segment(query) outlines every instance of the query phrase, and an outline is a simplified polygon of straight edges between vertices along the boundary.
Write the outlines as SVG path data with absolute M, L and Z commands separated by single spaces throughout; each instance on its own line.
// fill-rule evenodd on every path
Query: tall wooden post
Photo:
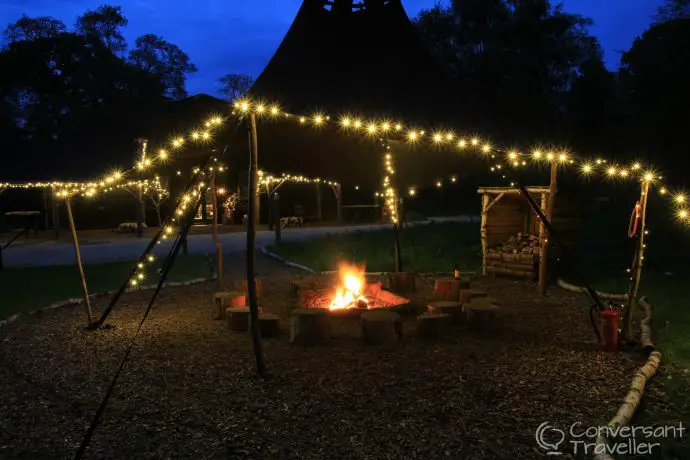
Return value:
M 263 377 L 266 373 L 263 356 L 260 327 L 258 319 L 258 308 L 256 286 L 255 250 L 258 201 L 257 187 L 258 183 L 258 134 L 255 114 L 252 112 L 249 117 L 251 146 L 250 150 L 249 173 L 248 221 L 247 234 L 247 252 L 246 256 L 247 262 L 246 270 L 248 298 L 250 313 L 250 326 L 253 346 L 258 374 Z
M 93 320 L 87 284 L 83 268 L 78 238 L 75 226 L 69 196 L 65 200 L 65 204 L 75 252 L 76 263 L 80 278 L 84 299 L 84 303 L 87 315 L 88 322 L 88 326 L 92 325 Z
M 315 186 L 316 190 L 316 196 L 317 218 L 320 223 L 323 219 L 322 214 L 322 200 L 320 186 L 320 182 L 316 182 Z
M 547 286 L 547 279 L 548 257 L 549 247 L 548 236 L 541 240 L 539 274 L 539 291 L 542 296 L 546 296 Z M 556 195 L 558 190 L 557 183 L 558 163 L 554 160 L 551 164 L 551 173 L 548 200 L 544 214 L 547 219 L 551 223 L 553 215 L 555 204 Z
M 548 234 L 544 225 L 540 220 L 539 233 L 539 267 L 546 264 L 545 253 L 543 248 L 548 242 Z M 542 192 L 540 204 L 540 208 L 544 213 L 548 205 L 548 194 Z M 540 290 L 542 285 L 542 280 L 541 278 L 542 272 L 540 267 L 539 274 L 539 282 Z M 546 282 L 544 279 L 544 284 Z
M 138 201 L 137 214 L 137 233 L 138 237 L 142 237 L 144 232 L 145 216 L 145 202 L 143 194 L 143 188 L 140 182 L 138 189 L 138 193 L 137 197 Z M 141 150 L 140 157 L 140 161 L 142 165 L 146 162 L 147 148 L 147 139 L 137 139 L 137 142 L 139 142 Z M 141 179 L 141 174 L 139 174 L 139 179 Z
M 225 286 L 223 264 L 222 246 L 218 234 L 218 222 L 219 210 L 216 177 L 214 173 L 210 180 L 211 184 L 213 213 L 212 230 L 213 239 L 216 252 L 217 282 L 217 290 L 220 291 L 224 290 Z
M 339 224 L 342 223 L 342 190 L 341 183 L 340 185 L 339 183 L 335 185 L 335 192 L 337 203 L 337 221 Z
M 488 222 L 488 209 L 490 198 L 487 193 L 482 193 L 482 204 L 481 225 L 480 230 L 482 249 L 482 273 L 485 277 L 487 274 L 487 267 L 488 245 L 488 232 L 487 228 Z
M 60 227 L 59 220 L 59 201 L 56 195 L 57 191 L 53 189 L 51 195 L 52 220 L 53 229 L 55 242 L 59 240 Z
M 280 244 L 282 240 L 281 231 L 281 225 L 280 218 L 281 220 L 280 208 L 280 204 L 279 197 L 278 193 L 274 193 L 272 197 L 271 204 L 273 211 L 273 215 L 275 230 L 275 243 Z
M 641 208 L 640 215 L 639 231 L 635 253 L 631 270 L 631 281 L 627 295 L 627 300 L 624 315 L 622 329 L 622 338 L 628 342 L 632 342 L 631 331 L 632 327 L 633 307 L 634 306 L 641 279 L 644 258 L 645 242 L 646 220 L 646 215 L 649 191 L 650 187 L 650 181 L 643 180 L 640 199 Z

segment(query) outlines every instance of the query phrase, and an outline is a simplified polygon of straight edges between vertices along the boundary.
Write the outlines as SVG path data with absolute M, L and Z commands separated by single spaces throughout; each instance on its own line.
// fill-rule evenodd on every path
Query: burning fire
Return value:
M 336 287 L 336 292 L 334 298 L 329 306 L 329 310 L 339 310 L 355 308 L 360 301 L 367 304 L 367 298 L 363 295 L 366 284 L 364 273 L 364 267 L 342 263 L 339 268 L 340 285 Z

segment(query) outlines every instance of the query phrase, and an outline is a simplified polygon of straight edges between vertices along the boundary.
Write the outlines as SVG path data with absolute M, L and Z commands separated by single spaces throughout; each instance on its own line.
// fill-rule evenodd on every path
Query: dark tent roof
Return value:
M 425 47 L 399 0 L 370 1 L 354 6 L 352 0 L 305 0 L 279 48 L 250 91 L 253 97 L 278 101 L 289 111 L 340 110 L 357 111 L 374 115 L 383 110 L 387 116 L 406 116 L 444 112 L 449 110 L 449 79 L 440 65 Z
M 259 166 L 275 174 L 283 172 L 335 179 L 344 183 L 380 187 L 382 178 L 383 151 L 378 141 L 355 135 L 346 135 L 338 131 L 337 118 L 347 113 L 368 119 L 384 117 L 398 119 L 406 123 L 423 123 L 433 121 L 435 126 L 453 119 L 457 112 L 449 78 L 441 66 L 426 48 L 399 0 L 368 0 L 361 4 L 353 4 L 352 0 L 304 0 L 295 20 L 277 51 L 248 94 L 251 99 L 280 103 L 282 109 L 292 113 L 309 115 L 322 111 L 332 116 L 329 126 L 321 128 L 300 126 L 293 121 L 263 121 L 259 127 Z M 400 142 L 396 147 L 399 153 L 398 182 L 401 186 L 433 183 L 437 178 L 452 173 L 462 174 L 459 156 L 427 151 L 429 144 L 413 149 Z M 246 132 L 236 137 L 239 159 L 246 160 Z

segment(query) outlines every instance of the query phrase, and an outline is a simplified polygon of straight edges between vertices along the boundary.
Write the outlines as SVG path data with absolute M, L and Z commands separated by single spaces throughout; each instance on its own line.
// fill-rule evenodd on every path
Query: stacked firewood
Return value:
M 529 234 L 518 233 L 516 236 L 512 236 L 505 242 L 501 243 L 494 248 L 489 248 L 489 253 L 510 254 L 520 254 L 539 255 L 539 237 Z
M 539 252 L 539 237 L 528 234 L 519 233 L 515 236 L 512 236 L 506 241 L 493 248 L 489 249 L 486 255 L 486 268 L 488 273 L 516 276 L 529 278 L 533 278 L 537 272 Z

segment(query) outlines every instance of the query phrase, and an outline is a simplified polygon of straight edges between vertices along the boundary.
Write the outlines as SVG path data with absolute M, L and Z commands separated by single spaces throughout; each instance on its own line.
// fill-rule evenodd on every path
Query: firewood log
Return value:
M 361 319 L 361 328 L 363 341 L 368 344 L 377 345 L 399 342 L 402 338 L 402 324 L 400 316 L 396 313 L 385 311 L 373 311 L 362 314 Z
M 640 337 L 644 352 L 648 355 L 656 349 L 652 341 L 652 331 L 651 327 L 652 315 L 651 305 L 646 297 L 641 297 L 638 303 L 643 309 L 645 313 L 645 317 L 641 320 L 640 327 Z
M 436 340 L 445 337 L 449 333 L 452 320 L 451 316 L 447 314 L 435 313 L 425 313 L 417 317 L 418 331 L 420 338 L 427 340 Z
M 329 312 L 327 309 L 315 308 L 302 308 L 293 310 L 291 314 L 290 333 L 290 342 L 301 345 L 316 345 L 325 343 L 329 341 L 331 337 Z

